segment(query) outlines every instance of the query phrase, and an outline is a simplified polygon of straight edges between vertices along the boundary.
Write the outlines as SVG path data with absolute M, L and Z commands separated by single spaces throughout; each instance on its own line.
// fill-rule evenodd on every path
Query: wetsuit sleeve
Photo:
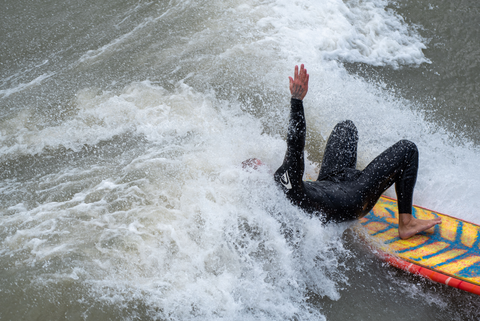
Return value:
M 282 188 L 289 198 L 300 202 L 304 197 L 304 186 L 302 181 L 304 170 L 304 152 L 306 133 L 306 125 L 303 104 L 301 100 L 291 98 L 291 107 L 287 138 L 287 151 L 282 165 L 275 173 L 274 177 L 276 181 Z

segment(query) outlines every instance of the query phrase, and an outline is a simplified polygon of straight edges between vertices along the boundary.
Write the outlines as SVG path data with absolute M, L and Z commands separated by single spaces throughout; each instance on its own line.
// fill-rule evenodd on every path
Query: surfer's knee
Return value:
M 402 139 L 393 145 L 393 147 L 399 150 L 403 150 L 408 153 L 411 154 L 418 154 L 418 149 L 415 143 L 411 141 L 406 139 Z
M 407 148 L 407 149 L 418 150 L 416 145 L 415 143 L 411 141 L 406 139 L 403 139 L 398 142 L 398 143 Z
M 349 132 L 349 134 L 355 136 L 353 137 L 358 137 L 358 131 L 353 121 L 349 120 L 345 120 L 338 123 L 337 124 L 334 129 L 334 132 L 341 131 L 345 132 Z
M 418 149 L 415 143 L 409 140 L 403 139 L 404 140 L 400 140 L 397 144 L 407 151 L 409 154 L 418 155 Z
M 357 129 L 353 121 L 349 120 L 345 120 L 343 121 L 338 123 L 337 126 L 341 126 L 342 127 L 351 129 L 356 131 Z
M 396 143 L 396 147 L 401 154 L 405 156 L 405 161 L 416 169 L 417 171 L 418 167 L 419 154 L 416 144 L 411 141 L 404 139 Z

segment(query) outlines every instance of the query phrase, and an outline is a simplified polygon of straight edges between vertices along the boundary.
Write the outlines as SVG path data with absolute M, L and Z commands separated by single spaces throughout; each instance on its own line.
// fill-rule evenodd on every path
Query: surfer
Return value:
M 358 134 L 357 130 L 352 121 L 347 120 L 336 125 L 327 142 L 321 167 L 317 180 L 312 182 L 306 182 L 302 180 L 304 172 L 304 152 L 306 132 L 306 127 L 303 104 L 303 100 L 308 90 L 309 74 L 302 63 L 300 70 L 296 65 L 293 79 L 289 76 L 289 84 L 291 95 L 291 108 L 287 139 L 287 150 L 283 163 L 274 174 L 274 178 L 291 202 L 311 214 L 317 215 L 323 222 L 340 222 L 358 219 L 366 215 L 374 206 L 384 191 L 395 184 L 399 214 L 399 237 L 405 239 L 441 223 L 441 218 L 429 220 L 422 220 L 414 218 L 412 214 L 412 198 L 418 170 L 418 151 L 415 144 L 407 140 L 401 140 L 386 150 L 378 156 L 363 170 L 356 170 Z

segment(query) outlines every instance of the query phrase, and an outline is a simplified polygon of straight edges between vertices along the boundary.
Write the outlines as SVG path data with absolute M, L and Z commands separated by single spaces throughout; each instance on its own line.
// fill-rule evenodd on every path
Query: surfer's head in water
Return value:
M 256 158 L 251 158 L 242 162 L 242 168 L 246 169 L 248 168 L 252 168 L 256 170 L 257 169 L 261 166 L 264 165 L 262 161 Z

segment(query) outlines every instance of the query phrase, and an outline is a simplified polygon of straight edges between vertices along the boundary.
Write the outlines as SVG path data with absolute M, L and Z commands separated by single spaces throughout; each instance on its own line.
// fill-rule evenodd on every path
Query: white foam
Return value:
M 386 9 L 387 1 L 350 1 L 346 2 L 339 0 L 291 1 L 277 0 L 269 9 L 269 15 L 259 21 L 258 25 L 264 28 L 273 27 L 275 32 L 272 36 L 282 49 L 297 57 L 301 57 L 303 61 L 311 55 L 315 56 L 320 55 L 323 59 L 340 60 L 350 62 L 361 62 L 373 65 L 389 65 L 395 67 L 411 64 L 417 65 L 429 61 L 423 54 L 422 50 L 425 46 L 420 35 L 413 30 L 401 17 L 392 10 Z
M 0 98 L 4 98 L 8 97 L 13 94 L 18 93 L 24 90 L 41 84 L 44 80 L 49 78 L 51 77 L 56 73 L 52 72 L 50 73 L 46 73 L 39 76 L 27 83 L 23 83 L 19 84 L 16 86 L 11 88 L 0 90 Z
M 274 186 L 271 175 L 266 169 L 252 172 L 241 170 L 241 161 L 252 156 L 258 156 L 268 163 L 284 151 L 284 139 L 263 134 L 261 122 L 250 115 L 242 113 L 238 105 L 215 101 L 180 83 L 176 93 L 167 94 L 162 88 L 146 83 L 133 84 L 117 96 L 107 93 L 100 97 L 80 98 L 83 109 L 76 118 L 57 130 L 64 131 L 70 126 L 70 132 L 58 144 L 94 142 L 98 135 L 113 135 L 112 128 L 134 128 L 154 143 L 154 148 L 139 156 L 106 179 L 98 179 L 85 172 L 73 181 L 64 179 L 75 172 L 60 173 L 40 179 L 40 185 L 52 186 L 37 193 L 55 193 L 59 188 L 66 193 L 82 180 L 97 181 L 71 197 L 41 204 L 25 213 L 13 214 L 8 224 L 17 230 L 3 243 L 20 262 L 34 266 L 46 264 L 57 255 L 66 257 L 73 253 L 82 253 L 90 258 L 76 267 L 67 262 L 47 279 L 71 279 L 88 283 L 99 301 L 113 302 L 142 293 L 143 300 L 160 311 L 159 317 L 172 314 L 179 318 L 191 315 L 192 304 L 200 316 L 211 319 L 218 315 L 233 320 L 257 318 L 259 310 L 271 319 L 322 317 L 318 311 L 310 311 L 304 295 L 308 282 L 317 282 L 319 292 L 335 299 L 339 297 L 336 286 L 346 280 L 328 278 L 323 269 L 335 270 L 338 258 L 342 254 L 340 234 L 329 232 L 316 220 L 308 219 L 289 203 Z M 280 231 L 281 222 L 288 218 L 293 228 L 308 236 L 307 241 L 302 241 L 301 235 L 294 238 L 300 251 L 288 244 Z M 44 141 L 51 139 L 50 131 L 40 131 L 38 137 Z M 320 264 L 315 258 L 319 255 L 329 255 L 330 259 Z M 328 248 L 321 245 L 326 238 L 331 239 Z M 20 228 L 28 221 L 31 227 Z M 83 127 L 87 121 L 91 124 L 88 129 Z M 274 216 L 282 211 L 281 217 Z
M 176 112 L 180 114 L 188 113 L 190 106 L 195 99 L 204 100 L 199 94 L 192 94 L 190 89 L 179 83 L 178 88 L 178 94 L 171 95 L 162 89 L 154 86 L 147 81 L 142 83 L 135 83 L 125 89 L 123 93 L 119 95 L 107 92 L 99 96 L 92 95 L 90 90 L 80 92 L 77 96 L 77 103 L 78 111 L 76 116 L 58 126 L 48 127 L 40 129 L 28 125 L 32 116 L 30 112 L 26 111 L 20 113 L 15 117 L 4 122 L 2 140 L 1 155 L 18 154 L 37 154 L 47 147 L 55 148 L 62 146 L 77 151 L 85 144 L 94 145 L 101 141 L 106 140 L 129 131 L 147 135 L 150 139 L 161 139 L 164 133 L 182 135 L 187 134 L 189 129 L 182 130 L 182 124 L 169 122 L 168 120 L 171 109 L 169 103 L 178 108 Z M 204 120 L 200 114 L 198 120 L 199 130 Z M 184 93 L 187 98 L 183 97 Z M 187 101 L 189 97 L 191 101 Z

